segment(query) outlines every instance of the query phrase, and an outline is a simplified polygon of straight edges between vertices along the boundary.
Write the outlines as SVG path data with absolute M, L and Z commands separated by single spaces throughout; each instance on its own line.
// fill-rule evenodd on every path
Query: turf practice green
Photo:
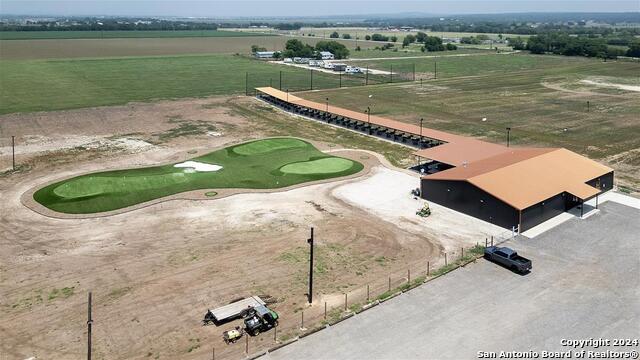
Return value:
M 309 143 L 298 139 L 288 138 L 274 138 L 254 141 L 221 149 L 190 160 L 200 163 L 219 165 L 222 169 L 215 171 L 199 171 L 193 168 L 177 168 L 173 164 L 144 168 L 102 172 L 83 175 L 49 185 L 34 192 L 34 198 L 37 202 L 54 211 L 72 214 L 86 214 L 115 210 L 167 196 L 191 190 L 233 188 L 266 189 L 281 188 L 306 182 L 350 175 L 362 171 L 363 165 L 358 162 L 322 153 Z

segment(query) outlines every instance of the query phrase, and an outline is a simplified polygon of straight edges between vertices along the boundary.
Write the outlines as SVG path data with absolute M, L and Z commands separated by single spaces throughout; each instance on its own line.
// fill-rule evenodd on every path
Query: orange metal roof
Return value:
M 523 149 L 513 149 L 509 152 L 469 164 L 464 167 L 460 167 L 425 176 L 424 179 L 443 180 L 460 180 L 467 181 L 517 209 L 521 210 L 538 203 L 565 191 L 582 199 L 587 199 L 597 194 L 599 190 L 586 184 L 587 181 L 611 172 L 611 169 L 592 160 L 565 149 L 540 149 L 527 148 Z
M 446 143 L 431 148 L 415 151 L 416 155 L 452 165 L 454 168 L 423 177 L 432 180 L 450 180 L 467 181 L 517 209 L 521 210 L 565 191 L 582 199 L 587 199 L 597 194 L 599 190 L 586 184 L 588 180 L 610 173 L 612 169 L 565 149 L 543 148 L 511 148 L 467 137 L 405 123 L 372 115 L 369 123 L 411 134 L 439 140 Z M 270 87 L 261 87 L 256 90 L 287 102 L 312 109 L 329 112 L 341 116 L 364 122 L 368 121 L 367 114 L 332 106 L 307 100 Z

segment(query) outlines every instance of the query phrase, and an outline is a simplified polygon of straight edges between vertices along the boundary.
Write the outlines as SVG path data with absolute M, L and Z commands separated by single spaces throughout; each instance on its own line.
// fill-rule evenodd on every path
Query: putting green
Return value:
M 269 152 L 292 148 L 303 148 L 309 145 L 305 142 L 294 138 L 276 138 L 274 139 L 267 139 L 248 143 L 237 146 L 233 148 L 233 152 L 240 155 L 254 155 L 267 153 Z
M 304 174 L 327 173 L 335 173 L 347 170 L 353 165 L 352 161 L 347 159 L 334 157 L 335 158 L 325 158 L 316 160 L 293 163 L 283 166 L 280 170 L 285 173 L 292 174 Z
M 83 175 L 51 184 L 36 191 L 33 196 L 35 201 L 54 211 L 72 214 L 88 214 L 115 210 L 183 192 L 195 190 L 231 188 L 262 189 L 281 188 L 307 182 L 350 175 L 361 171 L 364 167 L 361 163 L 354 161 L 329 155 L 321 152 L 307 142 L 292 138 L 275 138 L 254 141 L 218 150 L 189 160 L 201 163 L 222 166 L 218 171 L 198 171 L 193 168 L 174 167 L 175 164 L 135 169 L 109 171 Z

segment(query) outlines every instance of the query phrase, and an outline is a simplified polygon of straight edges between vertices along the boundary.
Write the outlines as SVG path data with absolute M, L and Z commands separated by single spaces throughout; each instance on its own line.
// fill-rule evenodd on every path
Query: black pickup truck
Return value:
M 532 268 L 532 263 L 530 260 L 518 255 L 515 250 L 505 247 L 500 247 L 493 246 L 485 248 L 484 257 L 489 260 L 504 266 L 514 271 L 521 273 L 529 272 Z

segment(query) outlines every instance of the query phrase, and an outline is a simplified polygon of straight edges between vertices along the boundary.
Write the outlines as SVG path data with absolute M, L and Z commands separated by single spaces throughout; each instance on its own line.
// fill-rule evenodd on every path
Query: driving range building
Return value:
M 564 148 L 514 148 L 381 117 L 303 99 L 288 93 L 270 87 L 256 88 L 257 97 L 284 110 L 332 125 L 417 148 L 415 155 L 422 161 L 412 168 L 421 172 L 420 187 L 421 197 L 430 201 L 508 229 L 524 231 L 577 206 L 583 210 L 585 201 L 596 198 L 596 207 L 598 195 L 613 188 L 614 174 L 612 169 Z

